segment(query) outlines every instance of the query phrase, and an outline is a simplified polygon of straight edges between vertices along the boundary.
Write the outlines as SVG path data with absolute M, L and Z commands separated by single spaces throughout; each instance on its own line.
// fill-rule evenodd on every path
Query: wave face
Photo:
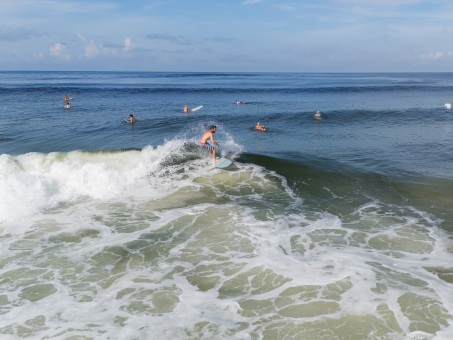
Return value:
M 430 87 L 445 86 L 443 75 L 311 75 L 251 74 L 31 73 L 9 73 L 2 81 L 4 105 L 0 109 L 0 333 L 4 338 L 169 339 L 448 339 L 453 337 L 452 221 L 451 118 L 448 111 L 434 106 L 441 97 L 403 101 L 401 95 L 415 99 L 421 86 L 428 94 Z M 309 90 L 306 98 L 297 93 L 265 92 L 250 99 L 250 104 L 236 105 L 227 92 L 189 96 L 190 100 L 205 106 L 195 114 L 184 115 L 180 90 L 170 94 L 160 91 L 137 95 L 120 87 L 152 88 L 151 80 L 177 88 L 241 87 L 258 89 L 306 86 L 338 87 L 328 95 Z M 217 169 L 199 146 L 200 135 L 211 123 L 219 126 L 215 136 L 221 146 L 220 155 L 233 159 L 235 166 L 228 170 Z M 378 82 L 408 86 L 398 93 L 355 91 L 362 102 L 350 101 L 352 91 L 340 91 L 339 87 L 381 86 Z M 135 102 L 139 108 L 135 127 L 119 120 Z M 27 94 L 13 88 L 47 87 L 52 82 L 56 90 Z M 72 112 L 62 110 L 62 94 L 74 95 Z M 333 108 L 323 111 L 321 120 L 313 119 L 313 108 L 322 102 Z M 265 134 L 252 130 L 257 120 L 269 127 Z

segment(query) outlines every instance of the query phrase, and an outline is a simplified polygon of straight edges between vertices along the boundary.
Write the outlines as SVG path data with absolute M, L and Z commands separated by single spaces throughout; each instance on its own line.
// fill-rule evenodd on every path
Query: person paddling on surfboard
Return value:
M 189 111 L 188 105 L 184 105 L 184 113 L 188 113 Z
M 136 120 L 134 116 L 132 115 L 134 114 L 130 114 L 129 121 L 131 124 L 134 123 L 136 123 Z
M 202 147 L 203 148 L 209 151 L 208 152 L 208 153 L 212 153 L 214 158 L 214 161 L 217 162 L 218 160 L 216 156 L 216 146 L 217 147 L 219 147 L 219 145 L 214 139 L 213 135 L 216 131 L 216 126 L 212 125 L 209 130 L 206 130 L 202 136 L 200 143 Z M 208 142 L 209 139 L 211 143 Z

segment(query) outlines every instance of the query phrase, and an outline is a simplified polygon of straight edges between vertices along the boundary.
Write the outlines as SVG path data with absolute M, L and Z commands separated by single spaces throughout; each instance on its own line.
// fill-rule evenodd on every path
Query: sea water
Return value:
M 0 72 L 0 331 L 1 339 L 451 339 L 453 335 L 453 202 L 453 112 L 443 106 L 453 98 L 453 74 L 428 74 L 155 73 L 86 72 Z M 217 169 L 198 143 L 202 132 L 216 124 L 220 155 L 233 160 L 236 166 L 228 171 Z M 71 110 L 64 110 L 63 94 L 73 97 Z M 183 114 L 184 104 L 192 108 L 203 104 L 202 110 Z M 253 129 L 257 121 L 269 128 L 265 133 Z M 138 119 L 134 125 L 123 122 L 131 113 Z M 320 110 L 321 120 L 312 116 Z

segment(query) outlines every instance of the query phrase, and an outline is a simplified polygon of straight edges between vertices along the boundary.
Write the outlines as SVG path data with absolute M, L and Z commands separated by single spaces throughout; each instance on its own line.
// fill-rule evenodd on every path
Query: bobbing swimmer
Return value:
M 266 127 L 262 125 L 258 122 L 255 127 L 255 130 L 264 131 L 266 131 Z

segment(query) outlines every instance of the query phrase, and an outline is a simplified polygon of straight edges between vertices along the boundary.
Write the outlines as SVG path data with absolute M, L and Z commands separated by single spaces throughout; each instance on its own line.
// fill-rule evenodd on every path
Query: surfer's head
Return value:
M 211 125 L 210 128 L 211 131 L 215 133 L 216 127 L 215 125 Z

